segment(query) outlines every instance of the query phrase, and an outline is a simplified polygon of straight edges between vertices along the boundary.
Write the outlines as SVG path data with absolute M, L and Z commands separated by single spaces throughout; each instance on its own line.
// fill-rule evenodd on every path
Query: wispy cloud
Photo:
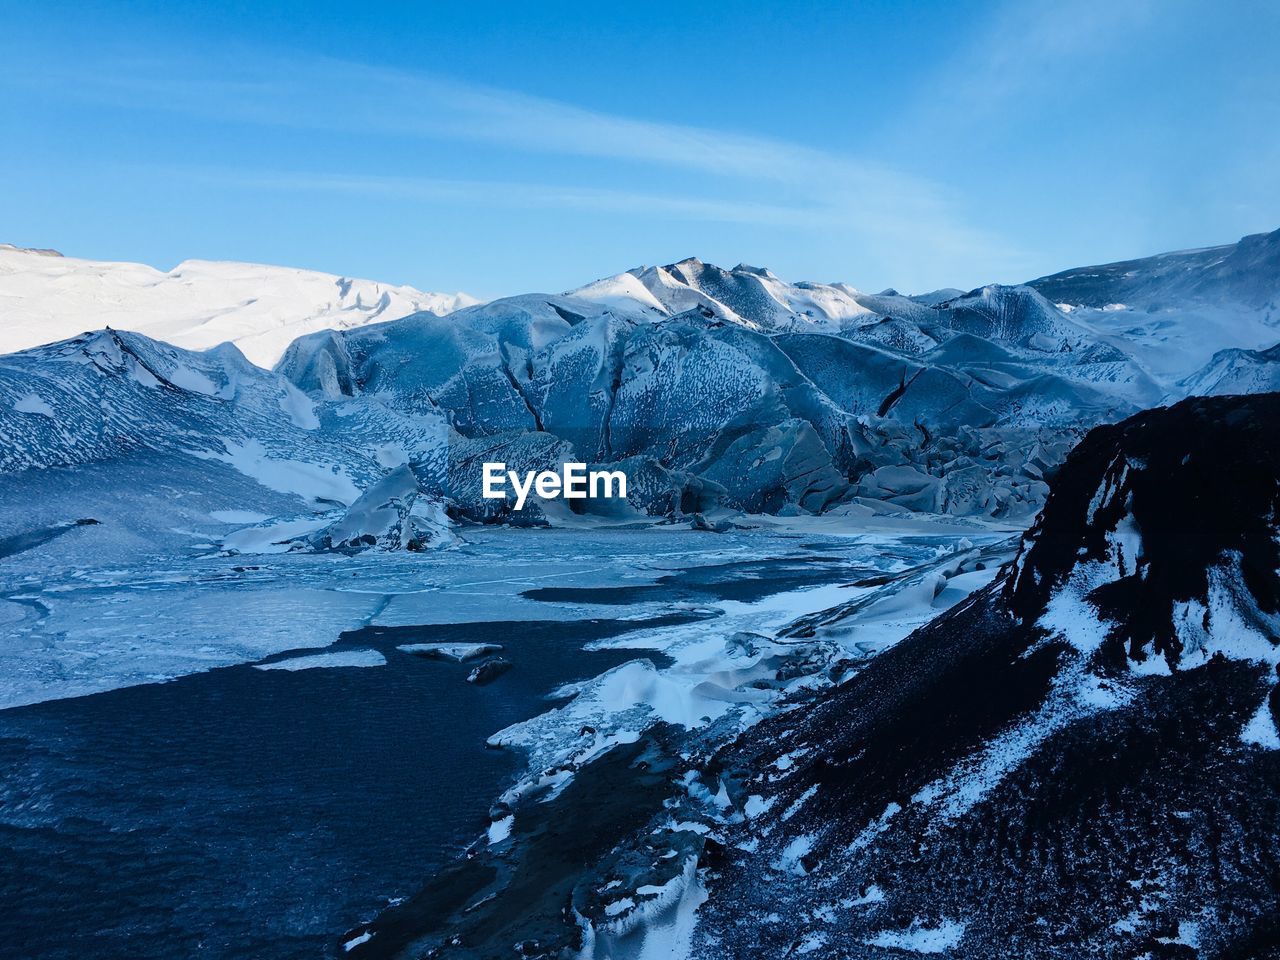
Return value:
M 732 200 L 714 200 L 649 192 L 578 186 L 563 186 L 530 182 L 366 175 L 335 172 L 261 173 L 226 169 L 155 167 L 156 173 L 207 183 L 238 186 L 273 191 L 293 191 L 373 196 L 377 195 L 412 201 L 455 203 L 498 208 L 557 209 L 632 214 L 672 219 L 729 223 L 750 223 L 789 227 L 834 226 L 840 221 L 833 210 L 821 206 L 811 208 Z
M 95 64 L 82 64 L 77 77 L 40 78 L 46 89 L 58 82 L 66 93 L 139 109 L 167 111 L 280 127 L 322 129 L 350 137 L 377 134 L 426 140 L 480 142 L 513 151 L 617 161 L 607 177 L 628 188 L 613 192 L 541 187 L 538 195 L 580 205 L 632 210 L 631 198 L 691 215 L 700 210 L 715 218 L 829 228 L 835 222 L 851 232 L 915 238 L 923 247 L 992 247 L 996 241 L 962 225 L 944 187 L 867 156 L 851 156 L 806 145 L 683 123 L 630 118 L 516 92 L 417 73 L 339 60 L 272 58 L 245 54 L 217 59 L 177 60 L 152 56 L 121 56 Z M 638 165 L 704 175 L 735 200 L 728 202 L 646 195 L 629 188 Z M 348 179 L 345 189 L 409 189 L 410 184 L 372 177 Z M 413 189 L 469 198 L 484 188 L 433 183 Z M 311 181 L 317 187 L 334 187 L 334 180 Z
M 837 154 L 795 143 L 676 122 L 644 120 L 586 109 L 569 103 L 426 74 L 339 60 L 272 58 L 269 71 L 262 68 L 263 58 L 245 55 L 217 62 L 130 57 L 83 68 L 74 88 L 76 95 L 106 100 L 118 105 L 187 113 L 265 124 L 327 130 L 353 135 L 373 132 L 411 137 L 485 142 L 531 152 L 624 160 L 741 179 L 814 189 L 857 191 L 872 189 L 891 202 L 928 205 L 938 202 L 938 187 L 873 159 Z
M 588 164 L 590 185 L 442 180 L 432 164 L 439 151 L 422 150 L 420 177 L 386 176 L 375 151 L 359 170 L 224 171 L 222 175 L 285 189 L 397 195 L 431 202 L 557 206 L 806 229 L 876 247 L 883 262 L 973 265 L 1011 257 L 1007 244 L 966 222 L 957 202 L 939 183 L 906 173 L 873 156 L 841 153 L 803 144 L 685 123 L 635 118 L 592 110 L 560 101 L 420 73 L 344 61 L 255 53 L 217 59 L 126 56 L 77 66 L 78 76 L 39 77 L 46 95 L 52 83 L 65 94 L 122 107 L 271 127 L 323 130 L 348 138 L 378 136 L 491 145 L 497 151 L 572 157 Z M 663 169 L 686 176 L 662 178 Z
M 1009 109 L 1011 102 L 1027 96 L 1035 97 L 1065 79 L 1075 85 L 1088 78 L 1090 61 L 1132 45 L 1135 32 L 1151 28 L 1159 13 L 1167 15 L 1185 0 L 1162 0 L 1162 7 L 1153 0 L 1018 0 L 1000 5 L 951 58 L 940 65 L 930 107 L 947 111 L 963 122 L 971 122 L 978 116 Z

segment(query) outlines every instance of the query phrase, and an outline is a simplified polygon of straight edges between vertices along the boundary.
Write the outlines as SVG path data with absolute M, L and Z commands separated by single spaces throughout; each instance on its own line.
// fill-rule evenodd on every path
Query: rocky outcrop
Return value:
M 418 478 L 407 463 L 395 469 L 364 492 L 346 511 L 342 517 L 308 538 L 307 543 L 312 549 L 345 552 L 356 552 L 368 549 L 420 551 L 452 540 L 441 505 L 422 497 Z

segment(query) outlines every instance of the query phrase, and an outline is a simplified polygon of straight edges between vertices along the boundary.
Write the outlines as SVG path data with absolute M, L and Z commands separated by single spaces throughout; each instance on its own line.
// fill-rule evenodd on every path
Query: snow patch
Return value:
M 210 511 L 209 516 L 217 522 L 232 524 L 256 524 L 272 519 L 267 515 L 252 511 L 231 509 L 232 510 L 222 510 Z
M 1280 750 L 1280 733 L 1276 727 L 1270 706 L 1270 696 L 1264 698 L 1258 709 L 1245 726 L 1241 735 L 1241 739 L 1244 743 L 1254 745 L 1269 750 Z
M 196 457 L 223 461 L 268 488 L 278 492 L 295 494 L 307 499 L 344 504 L 351 504 L 360 497 L 360 490 L 341 467 L 335 464 L 327 466 L 296 460 L 272 457 L 260 440 L 249 440 L 243 443 L 225 439 L 223 454 L 200 451 L 189 451 Z
M 325 518 L 301 518 L 303 519 L 280 520 L 235 531 L 222 540 L 222 549 L 228 553 L 247 554 L 276 554 L 289 552 L 295 545 L 298 539 L 323 527 L 326 523 Z
M 940 954 L 957 947 L 962 940 L 967 924 L 946 920 L 936 926 L 928 926 L 917 920 L 908 929 L 897 931 L 881 931 L 872 939 L 864 942 L 872 946 L 897 949 L 920 954 Z
M 372 939 L 375 934 L 367 931 L 345 942 L 343 946 L 345 952 L 349 952 L 358 946 Z
M 56 417 L 53 408 L 45 401 L 33 392 L 25 395 L 13 403 L 13 410 L 20 412 L 39 415 L 51 418 Z
M 514 823 L 514 815 L 510 814 L 490 824 L 487 833 L 488 845 L 494 845 L 500 843 L 507 839 L 511 834 Z
M 774 864 L 775 869 L 801 876 L 806 875 L 808 871 L 801 860 L 813 850 L 816 838 L 814 834 L 803 834 L 794 838 L 783 848 Z
M 851 853 L 856 852 L 869 846 L 876 838 L 887 830 L 891 821 L 902 809 L 898 803 L 890 802 L 880 816 L 868 824 L 850 844 L 849 849 Z

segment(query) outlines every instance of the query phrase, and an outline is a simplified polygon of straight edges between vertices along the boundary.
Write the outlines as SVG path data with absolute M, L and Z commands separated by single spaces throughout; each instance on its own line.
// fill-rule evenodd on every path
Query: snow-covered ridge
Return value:
M 166 313 L 147 334 L 100 334 L 8 356 L 0 371 L 0 429 L 14 441 L 4 458 L 6 469 L 97 461 L 122 449 L 220 449 L 204 429 L 291 459 L 322 463 L 358 424 L 375 445 L 392 444 L 402 455 L 393 464 L 365 450 L 355 468 L 364 490 L 393 465 L 437 460 L 432 487 L 468 519 L 500 520 L 502 510 L 479 496 L 480 463 L 500 460 L 522 473 L 580 461 L 626 471 L 629 495 L 620 512 L 688 517 L 721 506 L 753 513 L 818 512 L 851 500 L 873 508 L 1006 517 L 1030 516 L 1043 502 L 1047 478 L 1087 429 L 1183 394 L 1260 389 L 1275 381 L 1272 353 L 1221 355 L 1198 376 L 1171 381 L 1165 360 L 1174 353 L 1183 367 L 1216 340 L 1244 329 L 1249 343 L 1276 331 L 1265 308 L 1243 328 L 1224 324 L 1211 336 L 1199 322 L 1207 309 L 1238 318 L 1248 303 L 1198 304 L 1195 315 L 1164 312 L 1146 328 L 1117 331 L 1108 325 L 1128 310 L 1063 309 L 1034 287 L 990 285 L 962 294 L 947 290 L 912 299 L 890 289 L 870 296 L 844 284 L 789 283 L 759 267 L 720 268 L 695 259 L 629 271 L 563 295 L 527 294 L 458 309 L 443 317 L 424 309 L 393 320 L 391 314 L 424 306 L 416 292 L 283 268 L 192 262 L 165 274 L 132 264 L 99 264 L 21 251 L 0 251 L 0 294 L 27 285 L 30 295 L 0 301 L 4 308 L 41 309 L 76 327 L 109 321 L 143 300 Z M 239 341 L 274 353 L 296 330 L 323 327 L 291 341 L 267 378 L 249 376 L 236 346 L 223 345 L 202 356 L 156 340 Z M 1246 238 L 1239 247 L 1258 247 L 1230 272 L 1231 289 L 1264 290 L 1271 246 Z M 270 402 L 250 404 L 254 415 L 271 411 L 256 436 L 224 420 L 241 384 L 253 383 Z M 128 356 L 91 378 L 67 357 L 126 344 Z M 135 358 L 150 358 L 140 368 L 176 389 L 139 391 Z M 232 307 L 211 317 L 191 319 L 213 292 Z M 417 433 L 413 423 L 431 423 L 426 450 L 393 439 Z M 83 384 L 120 396 L 120 406 L 95 405 Z M 1162 258 L 1155 258 L 1152 283 L 1163 290 Z M 182 421 L 197 409 L 203 425 L 196 430 Z
M 786 283 L 767 269 L 740 264 L 729 271 L 692 257 L 667 266 L 641 267 L 587 284 L 565 294 L 616 309 L 668 317 L 700 306 L 752 329 L 839 328 L 849 322 L 874 320 L 877 316 L 875 300 L 844 284 Z
M 345 329 L 420 312 L 442 315 L 479 302 L 465 293 L 446 294 L 293 268 L 221 261 L 189 260 L 166 272 L 138 263 L 93 261 L 0 244 L 0 354 L 58 341 L 102 327 L 134 331 L 189 349 L 206 349 L 228 341 L 235 343 L 251 362 L 270 368 L 293 339 L 323 328 Z
M 1222 303 L 1235 302 L 1256 308 L 1275 307 L 1280 289 L 1280 231 L 1247 236 L 1232 244 L 1166 253 L 1139 259 L 1078 268 L 1033 280 L 1028 284 L 1056 302 L 1101 309 L 1111 305 L 1161 308 L 1196 302 Z
M 1027 284 L 1108 342 L 1130 353 L 1154 376 L 1168 383 L 1191 375 L 1210 360 L 1213 354 L 1224 349 L 1263 350 L 1280 342 L 1280 232 L 1247 236 L 1235 243 L 1089 267 L 1081 267 L 1033 280 Z
M 447 463 L 447 424 L 439 414 L 419 413 L 407 418 L 376 402 L 348 410 L 307 396 L 279 374 L 253 365 L 230 343 L 202 352 L 184 350 L 132 332 L 107 330 L 0 357 L 0 475 L 13 489 L 52 467 L 72 471 L 72 483 L 85 471 L 104 472 L 109 480 L 82 481 L 91 499 L 129 471 L 120 461 L 141 458 L 174 474 L 167 483 L 151 477 L 131 484 L 123 505 L 138 510 L 137 524 L 146 525 L 147 498 L 174 493 L 176 483 L 195 496 L 228 494 L 227 469 L 250 481 L 227 521 L 260 524 L 225 536 L 223 549 L 240 553 L 296 550 L 416 549 L 446 545 L 451 538 L 438 499 Z M 21 498 L 9 491 L 11 505 Z
M 1214 655 L 1275 665 L 1280 659 L 1280 548 L 1277 537 L 1280 491 L 1276 478 L 1277 422 L 1280 418 L 1280 393 L 1260 395 L 1193 398 L 1095 431 L 1069 455 L 1039 521 L 1029 532 L 1005 593 L 1012 609 L 1026 621 L 1044 620 L 1083 652 L 1101 651 L 1113 666 L 1126 666 L 1145 674 L 1197 667 Z

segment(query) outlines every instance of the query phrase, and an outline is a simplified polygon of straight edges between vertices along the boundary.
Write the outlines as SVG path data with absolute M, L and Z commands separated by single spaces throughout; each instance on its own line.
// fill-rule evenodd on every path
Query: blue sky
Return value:
M 634 266 L 697 256 L 717 264 L 765 264 L 784 277 L 909 290 L 1017 281 L 1072 266 L 1214 243 L 1280 227 L 1280 6 L 1266 1 L 1066 0 L 920 2 L 627 4 L 8 3 L 0 17 L 1 240 L 90 258 L 138 260 L 168 269 L 186 257 L 279 263 L 485 296 L 567 288 Z

